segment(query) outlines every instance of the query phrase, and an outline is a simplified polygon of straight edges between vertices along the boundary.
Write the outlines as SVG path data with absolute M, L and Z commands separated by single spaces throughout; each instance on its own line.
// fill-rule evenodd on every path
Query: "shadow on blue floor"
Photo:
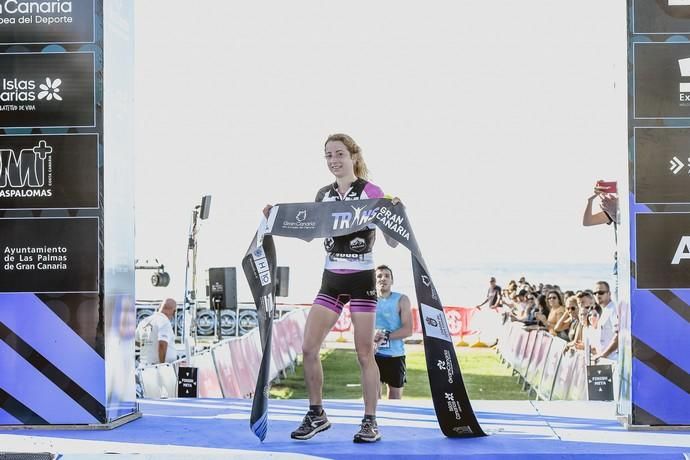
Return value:
M 379 422 L 384 439 L 372 445 L 353 444 L 352 437 L 357 430 L 361 415 L 362 403 L 358 401 L 327 402 L 325 406 L 334 426 L 309 441 L 291 441 L 289 434 L 300 422 L 307 405 L 306 401 L 286 401 L 274 400 L 270 402 L 269 429 L 266 441 L 262 443 L 251 433 L 248 420 L 252 402 L 245 400 L 179 400 L 141 401 L 142 418 L 112 431 L 32 431 L 30 435 L 74 439 L 151 444 L 168 444 L 201 447 L 299 453 L 335 459 L 342 459 L 365 455 L 370 459 L 375 457 L 404 458 L 523 458 L 528 459 L 552 457 L 570 458 L 599 455 L 622 458 L 655 458 L 684 459 L 683 452 L 689 452 L 690 448 L 587 442 L 567 442 L 560 439 L 549 424 L 554 423 L 573 429 L 593 432 L 592 441 L 598 440 L 608 432 L 622 432 L 622 428 L 614 421 L 548 416 L 541 416 L 536 410 L 530 414 L 510 413 L 510 405 L 506 404 L 507 412 L 477 411 L 480 422 L 491 435 L 483 438 L 453 439 L 445 438 L 436 425 L 433 408 L 381 405 Z M 26 432 L 3 432 L 7 434 L 28 435 Z

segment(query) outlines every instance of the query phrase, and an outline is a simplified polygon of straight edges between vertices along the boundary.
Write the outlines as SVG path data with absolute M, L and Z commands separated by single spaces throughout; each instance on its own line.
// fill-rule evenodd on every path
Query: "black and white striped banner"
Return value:
M 346 235 L 363 229 L 372 224 L 378 226 L 389 239 L 394 239 L 411 251 L 415 287 L 424 337 L 426 361 L 434 406 L 441 430 L 447 437 L 472 437 L 484 435 L 473 411 L 465 388 L 440 298 L 421 254 L 410 223 L 402 204 L 393 205 L 389 199 L 381 199 L 319 203 L 300 203 L 280 204 L 273 207 L 267 221 L 260 227 L 242 263 L 259 315 L 259 324 L 264 354 L 255 392 L 250 423 L 253 432 L 263 441 L 267 431 L 267 419 L 272 321 L 275 305 L 275 287 L 276 253 L 272 236 L 290 237 L 310 241 L 315 238 L 325 238 Z

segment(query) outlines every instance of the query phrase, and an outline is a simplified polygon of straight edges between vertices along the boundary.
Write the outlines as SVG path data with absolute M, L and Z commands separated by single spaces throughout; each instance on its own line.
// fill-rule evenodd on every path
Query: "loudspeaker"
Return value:
M 203 220 L 208 218 L 210 211 L 211 199 L 211 195 L 206 195 L 202 197 L 202 200 L 199 214 L 199 218 Z
M 216 312 L 212 310 L 208 309 L 198 309 L 197 312 L 196 319 L 197 335 L 202 336 L 213 336 L 215 333 L 217 325 Z
M 289 267 L 279 266 L 278 265 L 276 275 L 276 297 L 288 297 L 289 287 Z
M 142 308 L 138 306 L 136 308 L 136 325 L 137 325 L 144 319 L 150 316 L 156 311 L 155 308 Z
M 240 311 L 239 316 L 237 320 L 239 327 L 239 334 L 243 335 L 247 333 L 258 326 L 258 315 L 256 310 L 249 309 L 245 309 Z
M 237 292 L 236 267 L 222 267 L 220 268 L 209 268 L 208 273 L 209 287 L 208 291 L 209 297 L 209 308 L 215 311 L 225 309 L 235 309 L 237 304 Z
M 222 337 L 234 336 L 236 334 L 237 320 L 236 314 L 234 310 L 225 309 L 221 310 L 219 323 Z

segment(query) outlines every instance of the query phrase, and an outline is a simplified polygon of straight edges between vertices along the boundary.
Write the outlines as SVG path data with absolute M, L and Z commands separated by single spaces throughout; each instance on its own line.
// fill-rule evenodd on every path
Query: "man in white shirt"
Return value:
M 619 322 L 618 315 L 615 304 L 612 300 L 609 285 L 606 281 L 600 281 L 595 284 L 594 293 L 598 303 L 602 309 L 601 315 L 599 319 L 599 327 L 601 331 L 601 341 L 604 349 L 599 351 L 591 358 L 595 361 L 603 357 L 611 360 L 617 360 L 618 354 L 618 332 Z
M 175 361 L 177 358 L 177 353 L 175 349 L 175 335 L 172 326 L 171 321 L 176 312 L 177 306 L 175 299 L 167 298 L 161 304 L 157 311 L 152 315 L 141 321 L 137 327 L 136 332 L 136 339 L 137 345 L 141 347 L 140 352 L 140 365 L 144 366 Z

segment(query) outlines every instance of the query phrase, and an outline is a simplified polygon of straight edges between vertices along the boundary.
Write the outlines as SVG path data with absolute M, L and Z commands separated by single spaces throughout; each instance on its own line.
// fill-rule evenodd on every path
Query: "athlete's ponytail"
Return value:
M 368 179 L 368 169 L 362 155 L 362 150 L 353 139 L 349 135 L 341 133 L 333 134 L 328 137 L 324 145 L 332 141 L 339 141 L 343 143 L 350 153 L 354 163 L 354 174 L 359 178 L 366 180 Z

